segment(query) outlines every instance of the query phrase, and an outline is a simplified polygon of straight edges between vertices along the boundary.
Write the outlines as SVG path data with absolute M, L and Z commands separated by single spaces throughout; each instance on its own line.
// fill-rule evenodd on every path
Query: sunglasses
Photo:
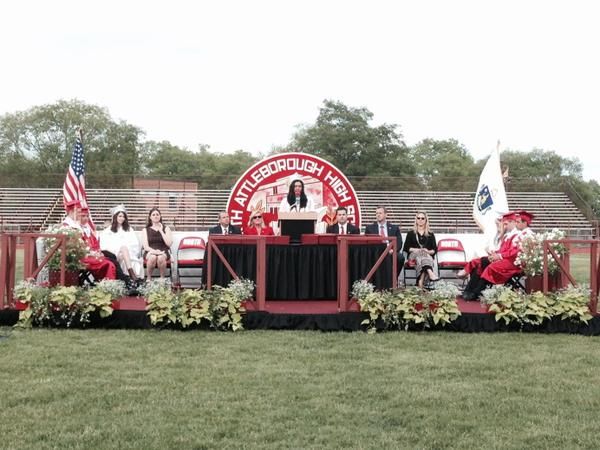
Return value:
M 417 220 L 426 220 L 426 217 L 416 217 Z
M 259 215 L 260 216 L 254 216 L 253 220 L 254 219 L 260 219 L 263 217 Z

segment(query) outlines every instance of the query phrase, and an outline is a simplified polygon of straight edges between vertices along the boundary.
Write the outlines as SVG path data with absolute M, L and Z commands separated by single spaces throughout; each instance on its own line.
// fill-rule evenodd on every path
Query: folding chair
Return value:
M 94 287 L 96 284 L 96 279 L 93 275 L 89 270 L 84 269 L 79 271 L 79 286 L 83 286 Z
M 202 285 L 202 274 L 206 244 L 202 237 L 189 236 L 182 239 L 179 244 L 176 260 L 177 262 L 177 272 L 178 282 L 180 287 L 201 287 Z M 184 286 L 182 281 L 183 277 L 189 280 Z
M 416 263 L 417 262 L 413 259 L 406 259 L 405 263 L 404 264 L 404 285 L 407 286 L 407 279 L 411 280 L 415 280 L 414 281 L 415 286 L 417 282 Z
M 436 258 L 437 262 L 438 276 L 445 279 L 455 279 L 455 271 L 463 269 L 467 263 L 465 250 L 463 244 L 459 239 L 451 238 L 441 239 L 437 244 L 437 251 Z M 443 272 L 447 272 L 449 271 L 453 272 L 451 276 L 443 276 Z
M 518 292 L 526 292 L 525 283 L 524 285 L 525 278 L 524 274 L 525 273 L 521 272 L 520 273 L 513 275 L 505 284 L 505 285 Z

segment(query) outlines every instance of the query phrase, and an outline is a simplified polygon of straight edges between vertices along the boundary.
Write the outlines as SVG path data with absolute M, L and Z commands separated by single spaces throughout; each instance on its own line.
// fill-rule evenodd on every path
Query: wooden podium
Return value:
M 278 216 L 279 220 L 279 228 L 281 231 L 281 236 L 290 236 L 290 243 L 295 244 L 300 244 L 302 234 L 314 234 L 317 217 L 317 212 L 279 212 Z

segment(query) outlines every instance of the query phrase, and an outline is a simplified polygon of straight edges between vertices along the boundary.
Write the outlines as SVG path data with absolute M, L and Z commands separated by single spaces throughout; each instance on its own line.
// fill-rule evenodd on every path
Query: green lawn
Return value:
M 598 448 L 597 423 L 600 406 L 600 343 L 596 337 L 510 333 L 482 334 L 389 332 L 384 334 L 259 331 L 234 333 L 157 331 L 47 330 L 20 331 L 0 327 L 0 409 L 0 448 L 127 448 L 150 449 L 179 448 L 551 448 Z

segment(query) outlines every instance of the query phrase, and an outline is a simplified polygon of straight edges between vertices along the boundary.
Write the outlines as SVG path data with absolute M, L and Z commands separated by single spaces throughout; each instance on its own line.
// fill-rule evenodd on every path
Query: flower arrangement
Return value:
M 534 233 L 522 239 L 520 243 L 520 251 L 515 261 L 516 265 L 521 267 L 526 276 L 532 277 L 543 273 L 543 242 L 546 240 L 560 240 L 565 238 L 566 234 L 562 231 L 554 228 L 552 231 L 541 233 Z M 560 242 L 556 242 L 549 245 L 560 258 L 567 252 L 566 246 Z M 550 254 L 548 257 L 548 274 L 553 275 L 559 271 L 559 266 Z
M 230 329 L 234 331 L 243 329 L 242 314 L 245 310 L 241 302 L 252 297 L 255 286 L 252 281 L 243 279 L 232 281 L 226 289 L 215 285 L 213 290 L 187 290 L 177 293 L 173 292 L 169 281 L 157 279 L 140 288 L 140 292 L 147 300 L 147 313 L 153 325 L 168 326 L 176 325 L 186 328 L 193 324 L 199 324 L 203 321 L 207 321 L 212 328 L 219 330 Z
M 366 298 L 370 294 L 374 293 L 375 286 L 372 284 L 364 280 L 358 280 L 353 283 L 351 295 L 358 300 Z
M 38 285 L 32 280 L 26 280 L 17 284 L 13 291 L 16 298 L 22 303 L 26 305 L 26 309 L 20 312 L 16 327 L 29 328 L 34 325 L 45 325 L 50 324 L 69 327 L 77 324 L 84 325 L 90 322 L 90 315 L 96 312 L 103 318 L 111 315 L 113 311 L 112 306 L 112 300 L 121 297 L 125 287 L 123 281 L 102 281 L 89 290 L 74 286 L 68 287 L 63 286 L 53 287 Z
M 555 318 L 562 320 L 568 320 L 574 323 L 582 322 L 587 324 L 592 318 L 588 305 L 590 292 L 588 288 L 578 287 L 568 287 L 562 290 L 547 295 L 540 292 L 535 292 L 531 294 L 524 294 L 513 290 L 505 286 L 497 285 L 483 291 L 481 300 L 482 304 L 488 306 L 489 311 L 494 313 L 496 321 L 503 320 L 505 324 L 516 323 L 522 327 L 523 324 L 540 325 L 545 321 Z
M 407 330 L 411 327 L 427 328 L 440 325 L 444 326 L 457 318 L 460 314 L 456 300 L 459 290 L 454 284 L 443 282 L 437 283 L 436 289 L 428 294 L 416 288 L 408 288 L 403 290 L 387 291 L 376 291 L 373 285 L 364 281 L 356 281 L 353 285 L 352 294 L 358 301 L 362 312 L 368 313 L 368 317 L 360 323 L 366 325 L 368 333 L 375 333 L 378 328 L 393 329 L 399 328 Z
M 150 281 L 145 283 L 138 287 L 138 291 L 140 295 L 148 299 L 155 295 L 159 295 L 164 293 L 166 291 L 171 292 L 172 290 L 171 280 L 167 278 L 154 278 Z
M 460 292 L 460 290 L 456 284 L 446 281 L 441 280 L 434 284 L 434 288 L 429 293 L 430 297 L 435 301 L 450 300 L 456 300 L 456 299 Z
M 253 281 L 243 278 L 238 279 L 234 279 L 229 283 L 228 288 L 235 297 L 241 301 L 246 300 L 252 298 L 254 291 L 255 285 Z
M 45 232 L 49 234 L 62 234 L 67 236 L 66 247 L 66 261 L 65 268 L 69 271 L 78 271 L 85 267 L 81 261 L 88 253 L 89 249 L 81 237 L 81 233 L 77 230 L 73 228 L 56 225 L 52 225 Z M 60 246 L 49 260 L 46 266 L 51 270 L 60 270 L 61 254 Z M 57 242 L 57 238 L 44 238 L 44 249 L 47 253 L 53 245 Z

